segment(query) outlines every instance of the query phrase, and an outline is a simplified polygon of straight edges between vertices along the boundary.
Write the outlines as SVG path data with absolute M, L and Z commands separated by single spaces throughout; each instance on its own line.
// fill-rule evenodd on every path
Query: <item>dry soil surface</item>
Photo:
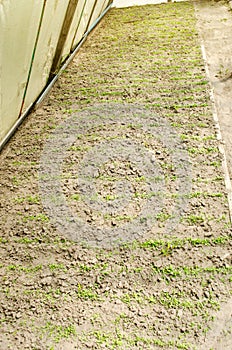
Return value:
M 201 50 L 201 37 L 208 38 L 213 32 L 205 29 L 209 22 L 212 30 L 220 17 L 220 22 L 232 27 L 232 15 L 222 2 L 202 2 L 197 5 L 198 25 L 193 3 L 182 2 L 111 10 L 88 39 L 77 56 L 61 77 L 42 106 L 31 114 L 12 138 L 1 154 L 1 198 L 0 206 L 1 230 L 0 349 L 64 350 L 82 349 L 231 349 L 231 270 L 231 226 L 220 147 L 210 96 L 210 87 Z M 226 81 L 226 89 L 230 92 L 229 79 L 223 75 L 219 78 Z M 224 46 L 224 41 L 214 38 L 218 45 Z M 212 52 L 207 57 L 210 64 Z
M 232 101 L 231 103 L 232 65 L 231 52 L 232 46 L 230 36 L 232 28 L 231 15 L 232 2 L 229 8 L 226 2 L 211 2 L 210 6 L 209 3 L 204 1 L 200 1 L 196 3 L 196 12 L 198 20 L 198 29 L 202 39 L 206 54 L 206 58 L 209 71 L 209 75 L 211 86 L 213 90 L 215 103 L 224 142 L 225 141 L 226 155 L 231 178 L 232 176 Z

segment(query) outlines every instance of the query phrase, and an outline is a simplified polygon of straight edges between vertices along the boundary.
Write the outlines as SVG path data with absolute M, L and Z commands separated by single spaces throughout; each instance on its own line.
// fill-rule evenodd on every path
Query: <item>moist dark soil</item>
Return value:
M 0 205 L 1 231 L 0 248 L 1 252 L 0 349 L 68 350 L 78 349 L 231 349 L 231 281 L 231 223 L 222 163 L 221 146 L 213 116 L 209 82 L 205 70 L 194 7 L 190 1 L 110 10 L 85 43 L 71 64 L 61 76 L 41 107 L 30 114 L 1 153 L 1 201 Z M 228 8 L 221 2 L 204 2 L 205 9 L 215 6 L 219 14 L 226 10 L 228 24 L 232 19 Z

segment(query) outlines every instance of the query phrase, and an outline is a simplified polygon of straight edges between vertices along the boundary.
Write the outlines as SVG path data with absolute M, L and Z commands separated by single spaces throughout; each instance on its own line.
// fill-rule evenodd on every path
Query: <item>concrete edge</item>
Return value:
M 204 61 L 206 76 L 210 88 L 209 92 L 212 109 L 213 119 L 215 126 L 218 141 L 220 142 L 218 147 L 220 152 L 222 156 L 222 167 L 224 174 L 224 181 L 227 193 L 228 204 L 229 210 L 230 221 L 232 224 L 232 185 L 229 172 L 227 159 L 226 156 L 225 146 L 224 145 L 225 143 L 222 137 L 221 129 L 219 120 L 218 115 L 216 103 L 214 95 L 214 88 L 210 80 L 210 73 L 209 66 L 207 62 L 207 57 L 204 42 L 200 32 L 198 28 L 197 29 L 200 40 L 200 43 L 203 61 Z M 194 3 L 194 7 L 196 19 L 198 20 L 195 1 Z M 232 0 L 229 0 L 228 2 L 232 11 Z

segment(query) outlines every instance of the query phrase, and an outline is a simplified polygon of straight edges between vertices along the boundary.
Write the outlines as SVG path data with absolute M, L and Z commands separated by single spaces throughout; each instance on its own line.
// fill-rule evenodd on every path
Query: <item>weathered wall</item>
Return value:
M 51 74 L 56 72 L 63 61 L 74 49 L 92 25 L 112 1 L 106 0 L 22 0 L 18 1 L 12 0 L 0 0 L 0 143 L 1 143 L 23 113 L 32 105 L 46 85 Z

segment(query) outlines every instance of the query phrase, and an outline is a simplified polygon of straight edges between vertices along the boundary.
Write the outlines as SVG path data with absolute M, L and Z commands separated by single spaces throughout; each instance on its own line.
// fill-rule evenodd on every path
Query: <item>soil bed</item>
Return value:
M 30 115 L 1 153 L 1 196 L 0 211 L 2 236 L 0 242 L 1 257 L 0 274 L 2 279 L 0 304 L 1 318 L 0 349 L 70 350 L 75 349 L 213 349 L 230 349 L 231 339 L 231 227 L 219 147 L 209 94 L 209 86 L 202 57 L 193 4 L 185 2 L 121 9 L 112 9 L 89 38 L 76 58 L 60 78 L 41 108 Z

